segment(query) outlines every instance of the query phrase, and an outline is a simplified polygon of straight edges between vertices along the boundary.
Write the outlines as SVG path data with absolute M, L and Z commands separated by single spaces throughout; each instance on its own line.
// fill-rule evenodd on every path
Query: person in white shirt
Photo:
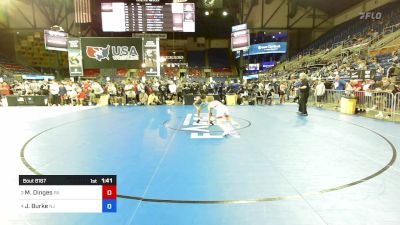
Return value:
M 208 103 L 208 122 L 211 126 L 215 124 L 211 121 L 212 110 L 216 111 L 215 115 L 216 123 L 223 131 L 223 135 L 224 137 L 228 135 L 233 136 L 231 137 L 239 138 L 240 136 L 233 126 L 231 121 L 231 117 L 227 107 L 225 105 L 218 101 L 214 100 L 214 96 L 208 96 L 207 95 L 206 100 Z
M 60 103 L 59 92 L 59 88 L 60 88 L 58 83 L 54 81 L 53 80 L 49 87 L 50 91 L 50 97 L 51 101 L 48 103 L 51 105 L 59 105 Z
M 317 101 L 317 107 L 322 107 L 322 101 L 325 94 L 325 85 L 323 81 L 321 80 L 319 80 L 317 85 L 315 89 L 315 94 Z
M 171 81 L 168 87 L 171 94 L 176 95 L 177 87 L 175 83 Z
M 117 89 L 114 83 L 111 82 L 107 84 L 107 91 L 109 95 L 109 103 L 112 105 L 114 105 L 116 101 L 115 101 L 117 93 Z
M 74 84 L 71 82 L 69 82 L 69 83 L 65 85 L 65 87 L 67 91 L 68 98 L 70 101 L 70 105 L 75 105 L 77 102 L 77 93 L 75 84 Z
M 126 81 L 126 83 L 124 87 L 124 90 L 126 95 L 126 99 L 127 105 L 134 104 L 136 98 L 136 94 L 134 90 L 134 86 L 130 81 Z

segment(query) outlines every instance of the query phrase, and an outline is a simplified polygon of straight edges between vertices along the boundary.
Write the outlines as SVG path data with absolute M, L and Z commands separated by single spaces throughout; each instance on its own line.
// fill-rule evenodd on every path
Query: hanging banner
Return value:
M 267 54 L 283 54 L 287 52 L 287 42 L 266 42 L 268 43 L 263 43 L 251 45 L 250 46 L 248 50 L 244 50 L 243 55 L 244 56 L 252 55 Z M 235 58 L 240 58 L 240 52 L 236 52 Z
M 246 30 L 242 30 L 236 31 L 231 33 L 231 47 L 232 51 L 246 50 L 249 48 L 250 44 L 250 32 L 247 28 Z
M 131 69 L 136 68 L 140 68 L 142 61 L 142 42 L 142 38 L 81 38 L 81 42 L 83 55 L 83 64 L 84 68 L 126 68 Z
M 45 49 L 50 50 L 63 51 L 67 51 L 67 45 L 68 33 L 64 32 L 48 30 L 44 30 L 44 37 Z
M 82 60 L 81 47 L 80 38 L 68 38 L 68 56 L 69 68 L 70 76 L 72 77 L 83 76 L 83 69 Z
M 147 37 L 143 38 L 143 50 L 144 62 L 146 76 L 160 76 L 160 53 L 159 42 L 159 38 L 156 38 Z

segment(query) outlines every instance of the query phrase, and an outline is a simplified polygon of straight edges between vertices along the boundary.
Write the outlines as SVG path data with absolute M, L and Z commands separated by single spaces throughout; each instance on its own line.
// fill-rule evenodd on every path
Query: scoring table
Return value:
M 23 212 L 52 213 L 114 213 L 117 209 L 117 179 L 116 175 L 19 175 L 19 207 Z

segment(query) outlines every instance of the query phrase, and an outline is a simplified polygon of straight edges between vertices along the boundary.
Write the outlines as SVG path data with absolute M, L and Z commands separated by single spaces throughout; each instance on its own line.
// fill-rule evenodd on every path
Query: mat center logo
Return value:
M 187 114 L 184 120 L 182 125 L 181 130 L 191 132 L 190 138 L 193 139 L 219 139 L 223 138 L 222 134 L 223 132 L 218 125 L 210 126 L 208 124 L 208 114 L 206 113 L 201 113 L 200 117 L 200 122 L 198 123 L 197 124 L 198 116 L 191 113 L 190 113 L 188 114 Z M 240 128 L 240 124 L 234 122 L 233 125 L 236 129 Z M 212 120 L 216 120 L 213 117 Z
M 87 46 L 86 49 L 86 53 L 88 58 L 95 59 L 100 62 L 103 60 L 110 60 L 110 49 L 111 51 L 111 56 L 112 60 L 120 61 L 133 60 L 139 60 L 139 55 L 135 46 L 112 46 L 108 45 L 105 47 L 91 46 Z
M 208 114 L 201 114 L 200 117 L 200 121 L 201 122 L 197 123 L 198 118 L 197 115 L 192 115 L 194 114 L 191 113 L 187 114 L 183 122 L 183 126 L 182 126 L 181 130 L 186 131 L 190 131 L 191 133 L 190 139 L 208 139 L 223 138 L 223 136 L 221 135 L 212 134 L 210 131 L 210 127 L 208 125 Z

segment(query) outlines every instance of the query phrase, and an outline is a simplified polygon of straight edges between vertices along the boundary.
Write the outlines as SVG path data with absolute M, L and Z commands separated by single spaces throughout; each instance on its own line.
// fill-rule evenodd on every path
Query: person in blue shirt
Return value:
M 346 82 L 345 81 L 341 79 L 339 75 L 337 75 L 335 76 L 335 80 L 334 84 L 335 90 L 345 90 L 346 84 Z

